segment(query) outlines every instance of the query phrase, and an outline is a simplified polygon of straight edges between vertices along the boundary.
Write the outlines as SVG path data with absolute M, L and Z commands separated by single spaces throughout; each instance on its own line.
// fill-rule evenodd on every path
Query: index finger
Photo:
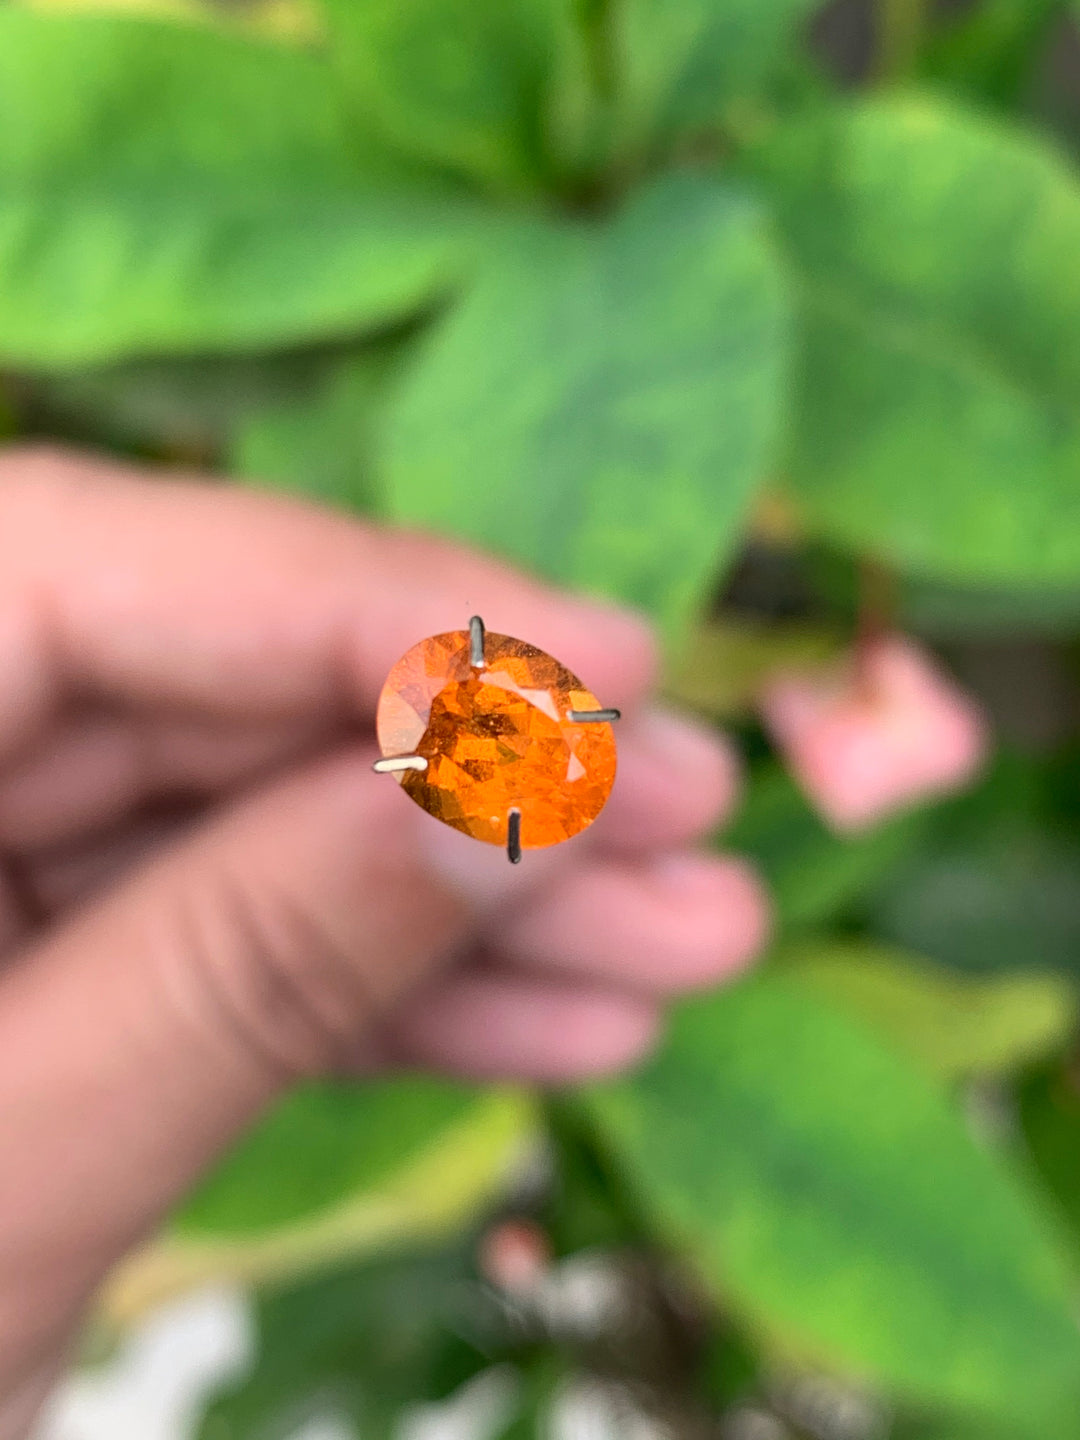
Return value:
M 428 634 L 465 628 L 470 614 L 481 613 L 491 629 L 523 638 L 556 656 L 608 705 L 633 705 L 653 679 L 654 655 L 648 627 L 633 615 L 559 593 L 485 556 L 428 535 L 377 528 L 296 500 L 192 480 L 165 479 L 51 450 L 13 450 L 0 459 L 0 749 L 33 731 L 67 692 L 89 693 L 115 703 L 191 709 L 237 719 L 371 715 L 386 674 L 401 653 Z

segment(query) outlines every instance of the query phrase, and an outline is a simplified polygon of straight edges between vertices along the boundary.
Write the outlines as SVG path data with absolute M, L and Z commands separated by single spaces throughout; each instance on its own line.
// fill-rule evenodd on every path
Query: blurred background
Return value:
M 196 0 L 0 1 L 0 435 L 51 439 L 309 494 L 364 515 L 462 535 L 552 579 L 644 608 L 664 634 L 667 694 L 738 738 L 750 777 L 740 815 L 717 843 L 752 857 L 769 880 L 778 917 L 772 952 L 755 978 L 680 1006 L 662 1051 L 634 1076 L 555 1097 L 414 1080 L 367 1086 L 311 1085 L 287 1099 L 105 1290 L 78 1371 L 44 1423 L 43 1440 L 557 1440 L 1072 1440 L 1080 1435 L 1080 1048 L 1080 5 L 1043 0 Z

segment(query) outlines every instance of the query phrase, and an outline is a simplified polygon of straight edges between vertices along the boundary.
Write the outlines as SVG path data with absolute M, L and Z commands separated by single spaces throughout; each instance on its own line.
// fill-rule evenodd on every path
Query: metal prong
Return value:
M 520 863 L 522 857 L 521 838 L 521 810 L 513 806 L 508 813 L 508 833 L 507 852 L 510 863 L 515 864 Z
M 485 627 L 481 616 L 472 616 L 469 623 L 470 643 L 470 665 L 475 668 L 483 668 L 485 664 Z
M 414 755 L 387 757 L 374 762 L 373 768 L 376 773 L 392 773 L 413 770 L 423 772 L 428 768 L 428 761 L 424 756 Z
M 621 719 L 621 711 L 613 708 L 590 711 L 568 710 L 567 715 L 568 720 L 573 723 L 584 723 L 613 722 Z

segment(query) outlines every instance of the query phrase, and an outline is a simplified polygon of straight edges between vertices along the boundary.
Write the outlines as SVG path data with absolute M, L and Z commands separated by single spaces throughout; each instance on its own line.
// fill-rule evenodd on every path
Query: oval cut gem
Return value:
M 413 800 L 433 816 L 475 838 L 501 846 L 507 845 L 509 810 L 520 809 L 522 848 L 540 848 L 560 842 L 584 830 L 600 813 L 612 788 L 617 764 L 613 727 L 607 722 L 574 723 L 568 712 L 600 709 L 599 701 L 557 660 L 525 642 L 491 632 L 486 634 L 484 667 L 470 665 L 470 635 L 464 630 L 433 636 L 412 647 L 393 667 L 381 694 L 377 714 L 377 735 L 383 756 L 421 755 L 429 762 L 425 771 L 397 771 L 397 780 Z

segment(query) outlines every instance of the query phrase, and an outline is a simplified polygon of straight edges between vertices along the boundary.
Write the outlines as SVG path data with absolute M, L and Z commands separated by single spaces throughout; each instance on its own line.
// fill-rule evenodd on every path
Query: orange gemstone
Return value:
M 484 668 L 471 667 L 469 633 L 458 631 L 432 636 L 413 647 L 394 665 L 381 694 L 377 715 L 378 740 L 384 756 L 421 755 L 428 761 L 427 770 L 397 772 L 398 781 L 416 803 L 440 820 L 480 840 L 505 847 L 508 836 L 508 813 L 513 806 L 521 810 L 522 848 L 540 848 L 566 840 L 587 827 L 600 813 L 612 788 L 616 766 L 614 729 L 606 722 L 573 723 L 567 712 L 600 709 L 597 698 L 554 658 L 519 640 L 487 632 Z

